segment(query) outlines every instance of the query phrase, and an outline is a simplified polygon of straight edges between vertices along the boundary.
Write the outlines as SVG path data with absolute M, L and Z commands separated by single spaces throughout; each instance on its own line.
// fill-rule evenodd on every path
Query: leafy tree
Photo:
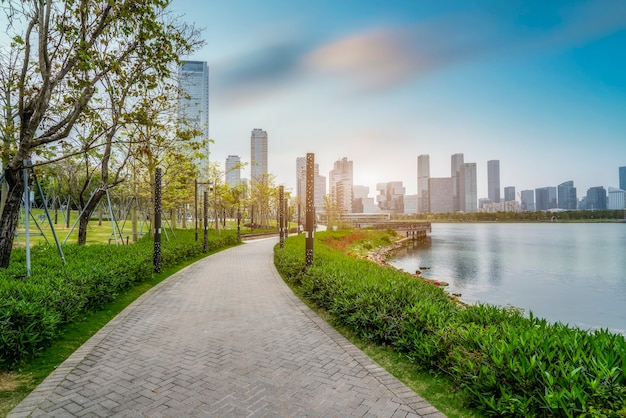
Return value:
M 4 67 L 0 75 L 0 88 L 4 92 L 1 157 L 8 191 L 0 220 L 0 267 L 8 266 L 23 190 L 20 173 L 26 167 L 58 161 L 71 155 L 83 154 L 95 148 L 103 148 L 102 159 L 117 138 L 117 129 L 133 120 L 134 105 L 128 113 L 127 102 L 117 102 L 124 87 L 131 85 L 151 90 L 158 81 L 168 79 L 180 54 L 191 52 L 196 44 L 197 30 L 180 23 L 167 12 L 169 0 L 23 0 L 3 0 L 3 10 L 10 23 L 7 32 L 12 43 L 0 51 L 0 58 Z M 101 184 L 109 185 L 106 171 L 101 169 Z M 82 138 L 78 135 L 79 127 L 88 129 L 89 134 Z M 65 142 L 67 149 L 56 148 Z M 108 102 L 101 102 L 106 97 L 113 98 Z M 101 113 L 108 103 L 107 113 Z M 112 86 L 118 87 L 114 93 Z

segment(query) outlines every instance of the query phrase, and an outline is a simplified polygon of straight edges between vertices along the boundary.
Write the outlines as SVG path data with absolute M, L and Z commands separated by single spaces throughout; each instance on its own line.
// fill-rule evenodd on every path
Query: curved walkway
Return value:
M 302 303 L 283 282 L 273 266 L 272 249 L 277 239 L 265 239 L 239 246 L 210 256 L 180 271 L 145 294 L 116 317 L 80 348 L 12 411 L 9 417 L 40 416 L 69 417 L 421 417 L 444 417 L 441 413 L 373 362 Z

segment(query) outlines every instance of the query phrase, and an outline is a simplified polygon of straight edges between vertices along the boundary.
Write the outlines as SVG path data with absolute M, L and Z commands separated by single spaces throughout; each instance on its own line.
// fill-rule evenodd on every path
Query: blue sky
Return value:
M 409 195 L 417 192 L 417 155 L 430 154 L 431 177 L 450 177 L 450 154 L 463 152 L 466 162 L 478 163 L 479 197 L 486 197 L 487 160 L 500 159 L 501 186 L 515 186 L 517 191 L 555 185 L 573 179 L 580 198 L 590 186 L 618 186 L 618 167 L 626 165 L 626 0 L 571 1 L 398 1 L 214 0 L 208 1 L 172 0 L 172 9 L 185 20 L 202 28 L 207 45 L 188 59 L 206 60 L 210 68 L 210 136 L 215 140 L 210 158 L 223 164 L 227 155 L 236 154 L 250 161 L 250 132 L 257 127 L 269 132 L 269 167 L 279 184 L 295 187 L 295 159 L 313 151 L 322 174 L 327 175 L 335 160 L 345 157 L 354 161 L 355 184 L 369 185 L 373 197 L 376 182 L 403 181 Z

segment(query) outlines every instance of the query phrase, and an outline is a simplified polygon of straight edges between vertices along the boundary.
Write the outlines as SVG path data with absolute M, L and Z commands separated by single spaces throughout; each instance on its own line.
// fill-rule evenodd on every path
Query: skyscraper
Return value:
M 543 211 L 551 209 L 557 208 L 557 187 L 547 187 L 539 188 L 535 189 L 535 203 L 536 211 Z
M 584 204 L 581 204 L 581 209 L 588 210 L 602 210 L 607 209 L 607 193 L 606 189 L 602 186 L 596 186 L 588 189 L 587 194 L 584 200 Z
M 619 188 L 622 190 L 626 190 L 626 166 L 622 166 L 624 167 L 619 167 Z
M 521 191 L 521 210 L 524 211 L 531 211 L 531 212 L 535 211 L 535 207 L 534 192 L 533 190 L 525 190 Z
M 383 183 L 378 183 L 376 186 L 378 192 L 377 199 L 380 210 L 385 213 L 398 213 L 396 214 L 404 213 L 404 203 L 405 189 L 401 181 L 393 181 L 395 182 Z
M 491 202 L 496 203 L 500 203 L 500 173 L 499 160 L 491 160 L 487 162 L 488 176 L 488 198 Z
M 225 181 L 228 186 L 232 188 L 238 187 L 241 183 L 241 166 L 240 157 L 236 155 L 229 155 L 226 160 L 225 165 Z
M 509 186 L 504 188 L 504 198 L 505 202 L 515 201 L 516 199 L 515 187 L 513 186 Z
M 453 190 L 453 179 L 449 177 L 444 178 L 429 178 L 429 191 L 430 213 L 449 213 L 454 211 Z
M 353 189 L 353 162 L 344 157 L 334 163 L 334 169 L 330 171 L 329 175 L 330 197 L 332 203 L 337 205 L 338 210 L 342 213 L 352 213 Z
M 573 210 L 577 209 L 577 200 L 576 189 L 574 186 L 573 181 L 564 182 L 557 186 L 557 200 L 558 208 L 563 209 L 569 210 Z
M 296 192 L 301 211 L 305 209 L 306 203 L 306 157 L 298 157 L 296 160 Z M 319 176 L 319 166 L 316 162 L 314 165 L 314 204 L 316 213 L 323 213 L 324 197 L 326 194 L 326 176 Z
M 461 153 L 456 153 L 451 156 L 451 173 L 452 183 L 453 191 L 452 189 L 453 201 L 453 207 L 454 211 L 460 211 L 460 201 L 459 197 L 460 183 L 460 170 L 461 166 L 464 162 L 464 155 Z
M 428 181 L 430 177 L 430 173 L 429 154 L 418 155 L 417 161 L 418 169 L 418 211 L 421 213 L 428 213 L 430 210 L 428 196 Z
M 182 93 L 179 98 L 178 107 L 178 113 L 179 123 L 187 125 L 200 131 L 201 135 L 196 139 L 199 141 L 206 141 L 205 158 L 194 162 L 199 166 L 201 172 L 205 172 L 208 167 L 209 149 L 209 73 L 207 62 L 201 61 L 183 61 L 178 68 L 178 77 L 179 87 Z
M 267 132 L 261 129 L 254 129 L 251 134 L 251 180 L 253 183 L 262 176 L 268 174 L 268 137 Z
M 477 174 L 476 163 L 464 163 L 461 165 L 460 176 L 460 187 L 459 191 L 460 201 L 460 211 L 467 213 L 477 212 Z

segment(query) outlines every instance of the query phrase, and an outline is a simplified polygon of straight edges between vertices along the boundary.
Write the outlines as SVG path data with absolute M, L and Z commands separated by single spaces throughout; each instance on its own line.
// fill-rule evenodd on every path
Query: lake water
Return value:
M 424 244 L 415 244 L 397 254 L 389 263 L 400 269 L 413 273 L 422 266 L 431 268 L 422 270 L 422 276 L 448 282 L 447 290 L 451 293 L 461 293 L 461 300 L 470 303 L 480 302 L 504 306 L 511 305 L 553 322 L 561 322 L 587 329 L 606 328 L 622 334 L 626 334 L 626 224 L 620 223 L 557 223 L 543 224 L 521 223 L 517 224 L 496 223 L 492 224 L 433 224 L 429 239 Z

